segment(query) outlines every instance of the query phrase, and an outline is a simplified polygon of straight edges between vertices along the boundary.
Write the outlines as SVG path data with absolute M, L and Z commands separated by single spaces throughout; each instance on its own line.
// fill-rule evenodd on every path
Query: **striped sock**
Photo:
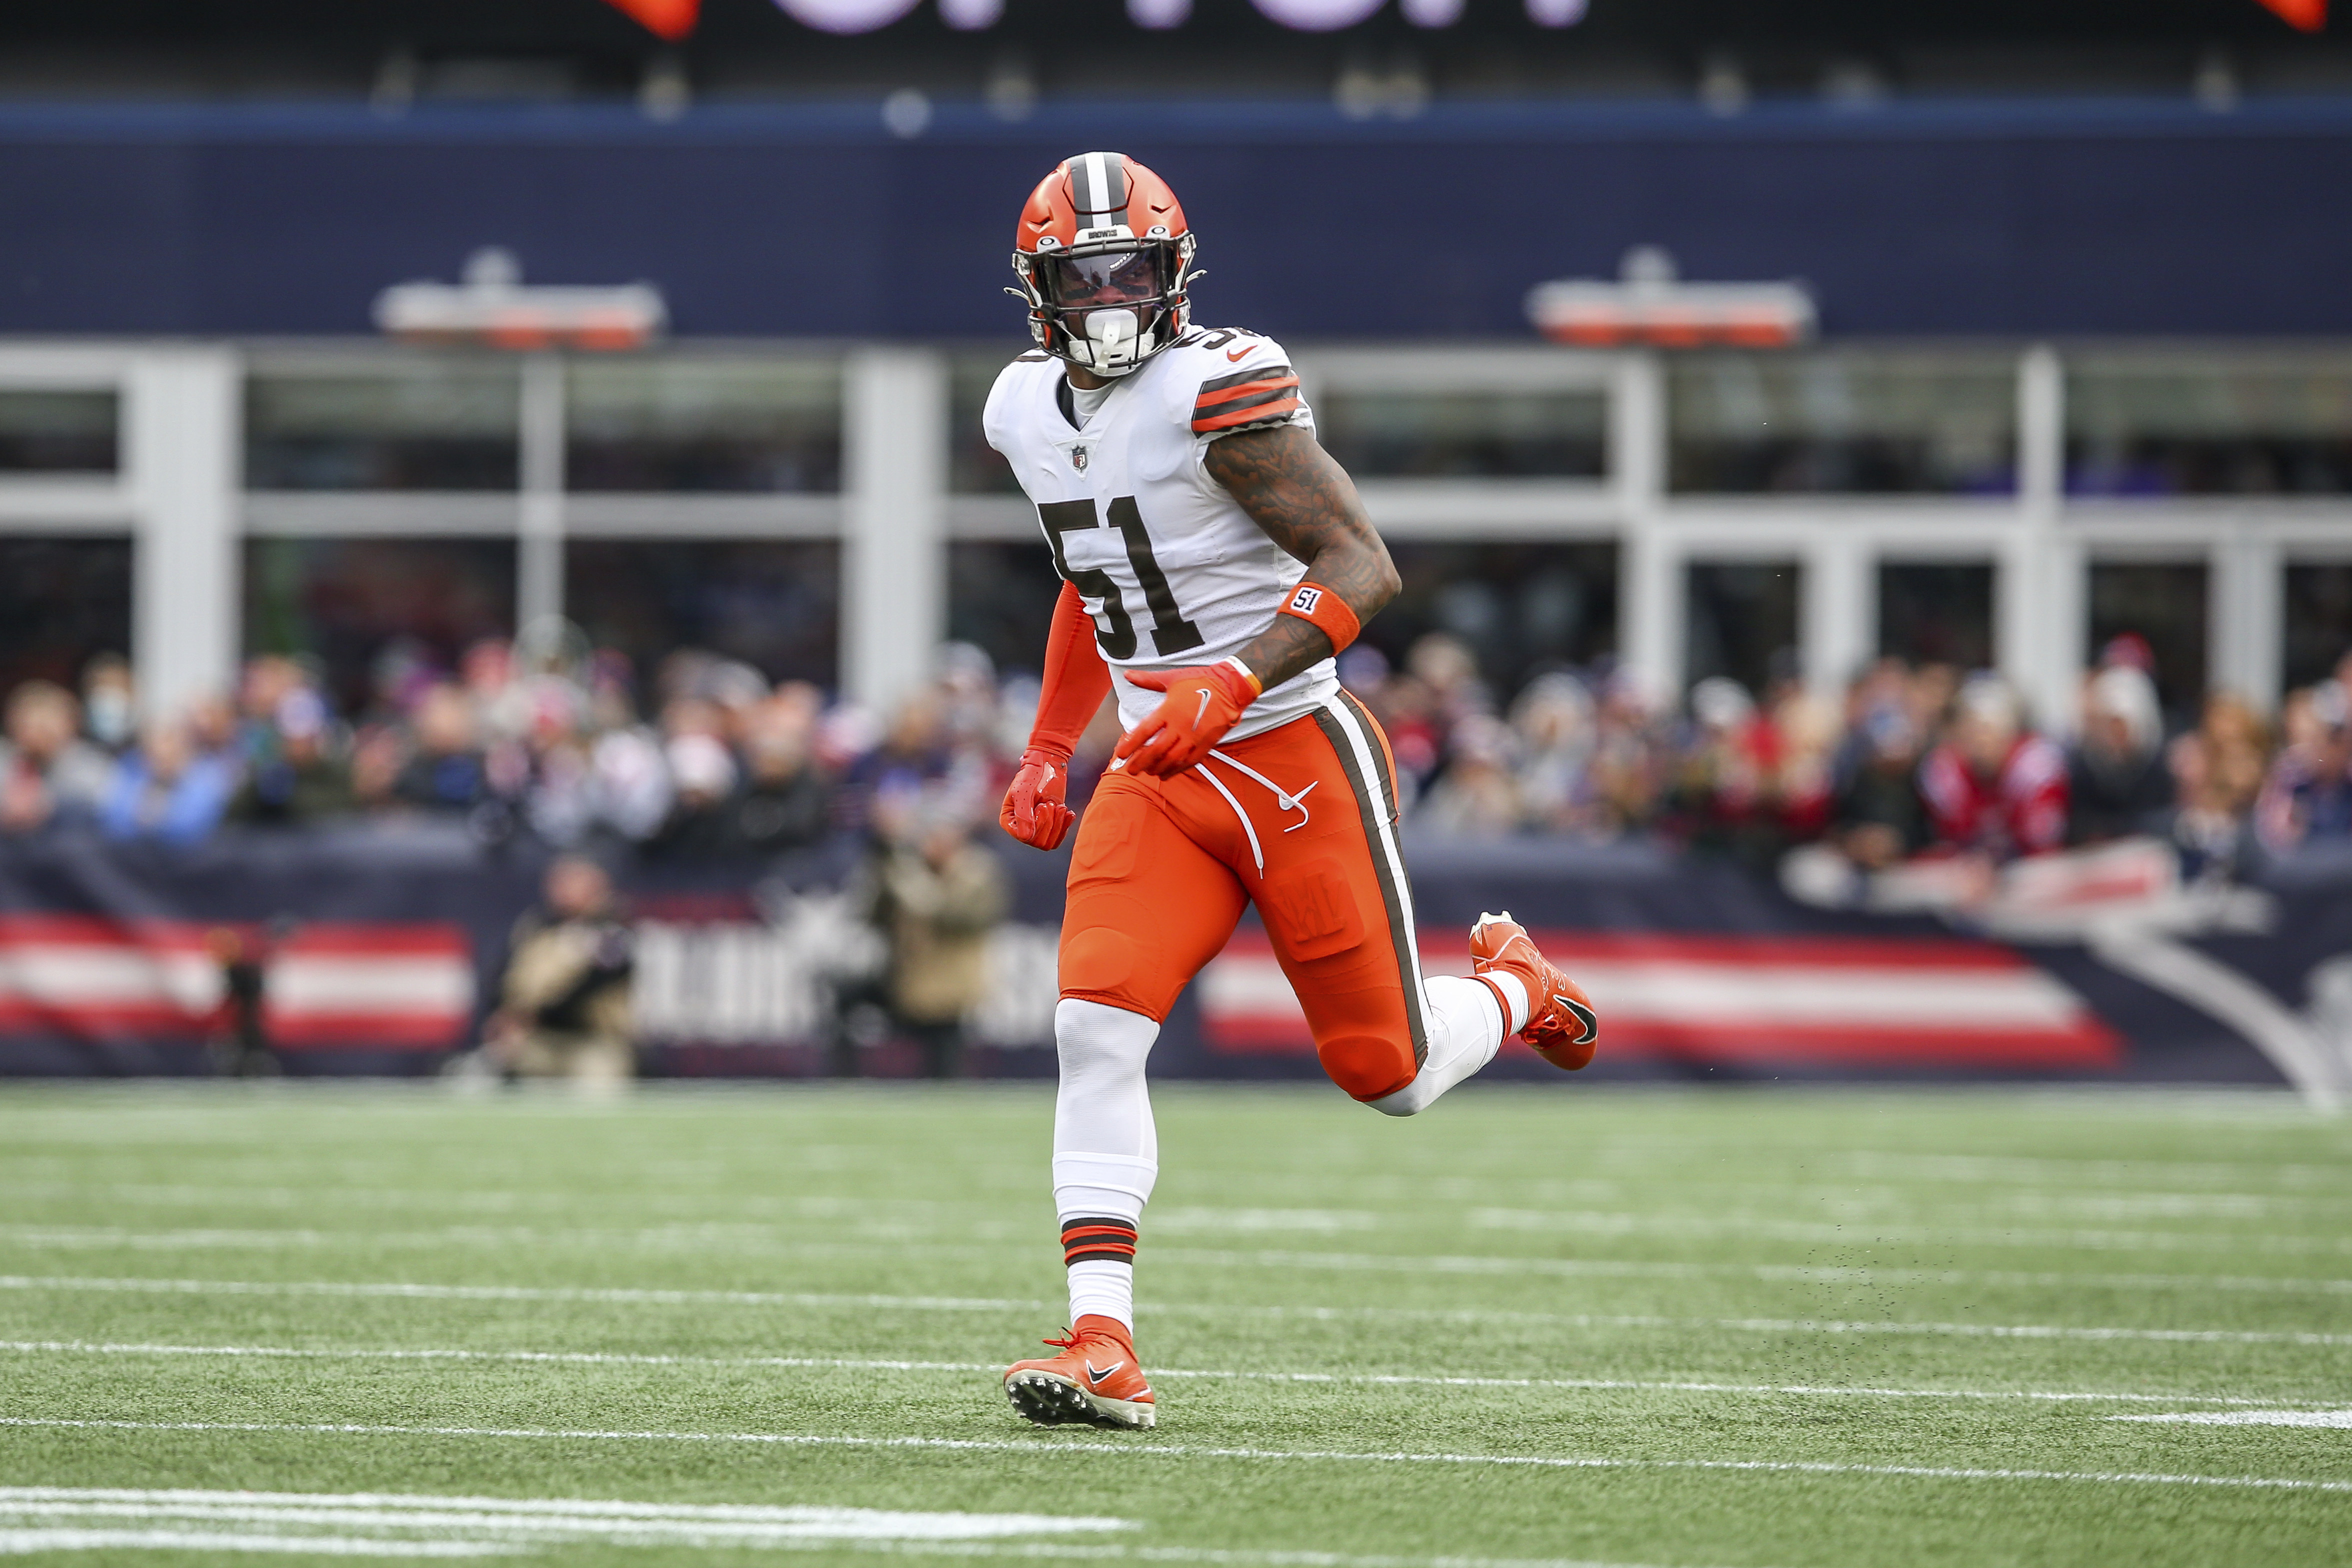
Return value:
M 1113 1216 L 1083 1216 L 1064 1220 L 1062 1228 L 1072 1320 L 1090 1314 L 1110 1317 L 1133 1332 L 1133 1265 L 1139 1233 L 1135 1222 Z

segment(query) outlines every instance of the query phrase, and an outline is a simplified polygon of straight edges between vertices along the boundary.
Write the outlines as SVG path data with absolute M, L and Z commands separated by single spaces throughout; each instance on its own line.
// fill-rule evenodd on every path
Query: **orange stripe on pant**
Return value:
M 1167 781 L 1108 773 L 1079 824 L 1060 947 L 1060 994 L 1163 1019 L 1184 986 L 1226 943 L 1247 904 L 1257 906 L 1280 963 L 1298 994 L 1327 1074 L 1353 1098 L 1374 1100 L 1411 1082 L 1426 1053 L 1425 1011 L 1412 942 L 1411 899 L 1393 845 L 1395 785 L 1384 738 L 1370 717 L 1343 693 L 1313 714 L 1244 741 L 1225 742 L 1202 765 Z

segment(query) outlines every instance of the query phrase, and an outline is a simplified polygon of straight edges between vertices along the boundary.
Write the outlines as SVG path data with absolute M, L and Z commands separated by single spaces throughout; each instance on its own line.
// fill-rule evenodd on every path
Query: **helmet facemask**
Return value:
M 1139 237 L 1120 226 L 1083 231 L 1076 243 L 1064 247 L 1052 236 L 1039 237 L 1035 252 L 1016 250 L 1012 262 L 1024 288 L 1012 291 L 1028 302 L 1033 339 L 1046 352 L 1097 374 L 1114 378 L 1125 375 L 1181 335 L 1190 319 L 1186 289 L 1192 275 L 1193 236 L 1171 237 L 1163 225 Z

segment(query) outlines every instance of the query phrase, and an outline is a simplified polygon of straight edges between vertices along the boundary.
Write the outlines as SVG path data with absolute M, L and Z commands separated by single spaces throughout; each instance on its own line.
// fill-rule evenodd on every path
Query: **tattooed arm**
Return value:
M 1395 597 L 1402 582 L 1348 475 L 1303 426 L 1284 426 L 1235 433 L 1212 441 L 1203 458 L 1207 471 L 1276 544 L 1307 565 L 1312 580 L 1338 595 L 1364 623 Z M 1268 690 L 1332 655 L 1332 644 L 1323 630 L 1301 617 L 1279 614 L 1238 656 Z

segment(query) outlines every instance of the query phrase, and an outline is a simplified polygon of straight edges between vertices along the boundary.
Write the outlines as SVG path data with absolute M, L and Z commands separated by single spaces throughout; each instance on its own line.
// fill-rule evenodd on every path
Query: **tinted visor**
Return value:
M 1133 248 L 1072 256 L 1054 254 L 1039 257 L 1034 268 L 1042 293 L 1050 304 L 1065 310 L 1126 307 L 1158 302 L 1170 291 L 1173 261 L 1171 246 L 1149 243 Z

